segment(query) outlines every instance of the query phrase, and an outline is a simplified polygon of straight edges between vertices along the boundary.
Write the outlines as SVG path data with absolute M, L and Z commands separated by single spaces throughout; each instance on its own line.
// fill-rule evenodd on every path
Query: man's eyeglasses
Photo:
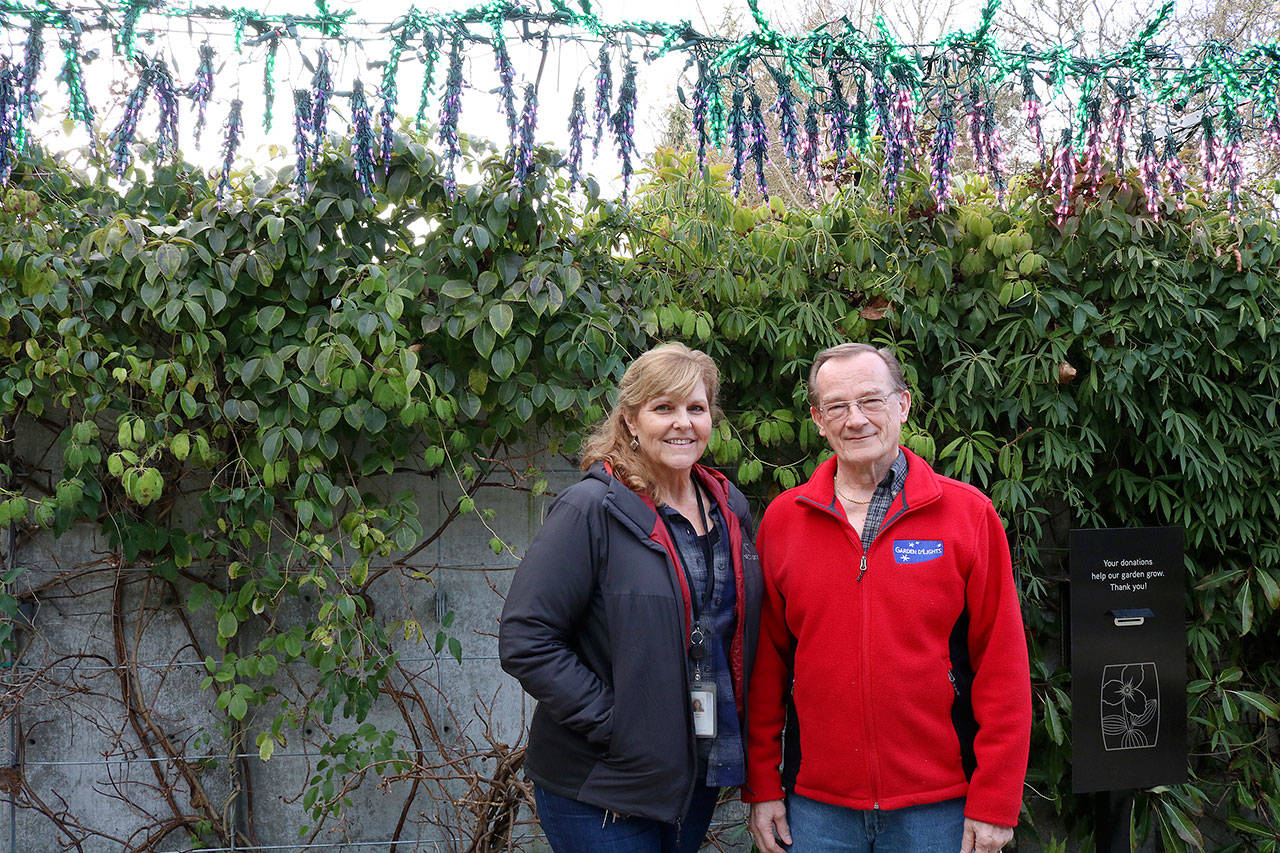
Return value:
M 841 421 L 849 415 L 853 407 L 857 407 L 864 416 L 878 415 L 887 410 L 890 395 L 868 397 L 853 401 L 835 401 L 816 408 L 823 418 L 829 421 Z

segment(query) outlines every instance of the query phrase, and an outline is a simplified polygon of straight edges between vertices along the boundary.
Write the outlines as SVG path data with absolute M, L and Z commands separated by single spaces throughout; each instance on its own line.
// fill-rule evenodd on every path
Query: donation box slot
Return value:
M 1186 643 L 1184 601 L 1183 530 L 1179 528 L 1073 530 L 1070 535 L 1070 606 L 1073 792 L 1128 790 L 1184 782 L 1187 776 L 1186 739 Z

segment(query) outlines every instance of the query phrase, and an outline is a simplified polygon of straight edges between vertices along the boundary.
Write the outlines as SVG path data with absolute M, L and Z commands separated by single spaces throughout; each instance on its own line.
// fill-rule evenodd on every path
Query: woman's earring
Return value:
M 637 451 L 639 448 L 639 443 L 638 438 L 633 436 L 630 443 L 630 449 L 633 451 Z

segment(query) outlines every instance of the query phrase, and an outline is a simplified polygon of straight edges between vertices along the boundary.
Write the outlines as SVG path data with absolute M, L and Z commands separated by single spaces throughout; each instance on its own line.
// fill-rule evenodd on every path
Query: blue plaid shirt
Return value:
M 871 499 L 861 534 L 861 538 L 864 548 L 868 548 L 879 533 L 892 503 L 905 484 L 908 470 L 908 463 L 905 455 L 900 448 L 898 454 L 890 470 L 878 485 Z
M 716 684 L 716 737 L 698 739 L 699 762 L 706 765 L 705 785 L 712 787 L 732 787 L 745 783 L 745 762 L 742 733 L 737 715 L 729 656 L 735 629 L 736 590 L 726 525 L 716 503 L 710 499 L 709 516 L 713 526 L 709 534 L 714 567 L 714 592 L 710 602 L 704 600 L 709 589 L 705 550 L 691 523 L 675 509 L 664 505 L 659 509 L 676 545 L 681 561 L 692 581 L 691 593 L 697 602 L 695 609 L 707 634 L 707 655 L 701 662 L 702 681 Z M 696 662 L 689 660 L 689 671 L 692 679 Z

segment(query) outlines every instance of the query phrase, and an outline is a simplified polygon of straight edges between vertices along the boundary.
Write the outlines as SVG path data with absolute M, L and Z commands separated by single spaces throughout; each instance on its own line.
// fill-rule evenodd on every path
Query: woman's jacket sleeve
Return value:
M 504 606 L 499 633 L 499 650 L 502 668 L 520 681 L 524 689 L 560 724 L 583 733 L 589 742 L 607 746 L 612 731 L 613 691 L 584 661 L 575 649 L 582 647 L 577 633 L 585 628 L 597 581 L 604 522 L 603 513 L 585 511 L 564 495 L 554 504 L 516 572 Z

